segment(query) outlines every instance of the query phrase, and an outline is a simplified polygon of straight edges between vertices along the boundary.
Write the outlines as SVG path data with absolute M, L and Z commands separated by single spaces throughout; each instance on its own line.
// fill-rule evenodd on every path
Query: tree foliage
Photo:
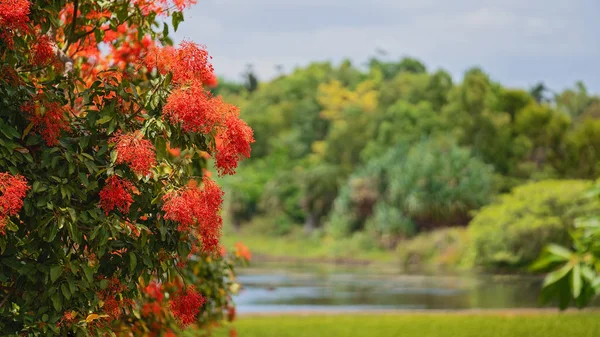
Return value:
M 224 195 L 207 170 L 207 157 L 213 157 L 218 174 L 233 174 L 241 158 L 249 156 L 254 132 L 239 116 L 239 109 L 209 91 L 217 83 L 206 48 L 187 41 L 174 48 L 167 33 L 183 21 L 182 11 L 196 1 L 47 1 L 9 0 L 0 2 L 0 232 L 0 330 L 2 335 L 36 336 L 41 335 L 103 335 L 117 326 L 143 335 L 146 320 L 138 325 L 131 322 L 148 315 L 140 300 L 142 288 L 155 284 L 164 292 L 165 306 L 171 309 L 164 319 L 172 325 L 175 319 L 183 326 L 196 322 L 209 323 L 232 307 L 227 277 L 233 276 L 229 259 L 221 256 L 219 240 L 222 221 L 219 212 Z M 185 269 L 191 264 L 196 272 Z M 158 330 L 146 327 L 146 333 Z
M 510 194 L 503 195 L 494 203 L 484 207 L 479 211 L 470 224 L 469 229 L 472 242 L 471 246 L 477 263 L 494 267 L 527 266 L 536 259 L 546 244 L 552 242 L 564 244 L 569 241 L 569 231 L 573 228 L 575 219 L 579 216 L 595 212 L 599 209 L 600 205 L 594 200 L 581 199 L 581 193 L 591 186 L 591 182 L 574 180 L 546 180 L 538 182 L 533 182 L 514 188 Z
M 531 90 L 507 87 L 495 81 L 482 68 L 471 68 L 456 82 L 443 68 L 429 72 L 422 63 L 414 59 L 391 60 L 375 57 L 370 60 L 364 70 L 346 60 L 336 65 L 324 62 L 314 63 L 260 85 L 257 91 L 232 94 L 231 98 L 242 102 L 244 117 L 259 134 L 253 158 L 244 163 L 246 169 L 240 176 L 224 180 L 227 186 L 243 197 L 234 204 L 245 216 L 236 224 L 242 226 L 256 217 L 272 219 L 273 233 L 289 233 L 291 228 L 314 223 L 318 225 L 304 227 L 319 230 L 323 224 L 326 235 L 352 235 L 362 232 L 379 241 L 385 236 L 386 246 L 417 233 L 442 226 L 467 225 L 473 211 L 493 200 L 496 194 L 510 192 L 514 187 L 530 182 L 551 179 L 592 179 L 597 178 L 599 146 L 596 135 L 599 100 L 581 84 L 552 96 L 549 89 L 541 83 Z M 306 203 L 307 196 L 321 195 L 318 221 L 310 220 L 314 215 Z M 336 179 L 322 179 L 320 183 L 310 183 L 318 176 L 309 173 L 326 168 L 336 174 Z

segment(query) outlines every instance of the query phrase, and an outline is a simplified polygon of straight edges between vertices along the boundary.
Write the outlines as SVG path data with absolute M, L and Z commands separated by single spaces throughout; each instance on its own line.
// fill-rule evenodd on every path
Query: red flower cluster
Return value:
M 213 97 L 202 87 L 200 83 L 193 82 L 188 86 L 177 87 L 169 96 L 163 110 L 164 117 L 168 118 L 172 124 L 180 124 L 183 130 L 187 132 L 197 132 L 208 133 L 221 121 L 222 117 L 218 108 L 218 104 L 222 101 Z
M 31 188 L 27 185 L 27 181 L 22 175 L 12 175 L 9 173 L 0 173 L 0 234 L 4 234 L 4 228 L 8 220 L 8 216 L 16 216 L 23 206 L 23 199 L 25 198 L 27 191 Z
M 203 86 L 216 86 L 216 79 L 212 66 L 209 62 L 210 57 L 205 48 L 190 42 L 183 42 L 178 48 L 168 47 L 153 49 L 144 59 L 146 67 L 151 69 L 156 68 L 162 75 L 171 72 L 175 88 L 169 96 L 163 110 L 163 118 L 167 119 L 173 124 L 179 124 L 185 132 L 193 132 L 210 133 L 216 131 L 216 146 L 212 149 L 216 154 L 216 165 L 220 175 L 235 173 L 239 160 L 243 157 L 249 157 L 251 149 L 250 144 L 254 142 L 253 131 L 244 121 L 239 118 L 239 108 L 225 102 L 219 97 L 213 97 Z
M 49 65 L 55 61 L 56 59 L 49 37 L 44 35 L 39 37 L 37 41 L 32 50 L 33 59 L 32 63 L 37 66 L 45 66 Z
M 164 294 L 162 290 L 162 286 L 158 283 L 154 281 L 152 281 L 145 289 L 146 293 L 152 298 L 159 302 L 161 302 L 164 297 Z
M 197 292 L 194 286 L 190 286 L 186 289 L 181 291 L 173 296 L 173 299 L 169 301 L 169 306 L 171 311 L 175 317 L 183 327 L 187 326 L 195 321 L 200 311 L 200 309 L 205 302 L 205 298 Z
M 218 170 L 220 175 L 227 174 L 234 174 L 239 161 L 243 157 L 249 157 L 251 150 L 250 144 L 254 142 L 253 131 L 239 116 L 239 108 L 222 101 L 221 97 L 213 97 L 198 84 L 192 81 L 190 86 L 183 86 L 175 89 L 167 99 L 167 103 L 163 109 L 164 116 L 175 124 L 179 123 L 185 132 L 195 132 L 210 133 L 213 129 L 217 130 L 215 157 Z
M 250 144 L 254 142 L 253 131 L 251 127 L 246 124 L 243 120 L 239 118 L 237 114 L 229 114 L 225 120 L 225 127 L 219 128 L 216 137 L 216 156 L 215 154 L 216 166 L 220 175 L 229 174 L 234 174 L 240 160 L 243 156 L 250 157 L 251 149 Z
M 171 7 L 175 6 L 180 11 L 194 4 L 196 4 L 197 0 L 138 0 L 134 0 L 133 3 L 139 7 L 146 16 L 151 13 L 162 14 L 166 14 Z
M 72 311 L 66 311 L 68 312 L 64 312 L 63 316 L 61 318 L 57 323 L 56 326 L 59 327 L 63 326 L 64 325 L 68 325 L 73 322 L 75 321 L 75 317 Z
M 132 191 L 133 187 L 132 183 L 117 176 L 113 175 L 106 180 L 106 184 L 99 194 L 100 198 L 100 206 L 105 212 L 107 214 L 115 208 L 119 209 L 123 213 L 128 213 L 130 207 L 133 202 L 133 199 L 130 192 Z
M 26 30 L 29 22 L 29 17 L 31 3 L 27 0 L 2 0 L 0 3 L 0 39 L 4 40 L 11 49 L 13 44 L 12 37 L 14 30 Z
M 203 246 L 203 251 L 215 251 L 218 247 L 222 222 L 219 210 L 223 201 L 223 193 L 218 185 L 207 177 L 203 177 L 203 188 L 201 189 L 196 186 L 188 186 L 181 190 L 169 193 L 163 197 L 164 203 L 162 208 L 165 213 L 164 218 L 170 220 L 177 222 L 179 231 L 186 231 L 195 229 L 200 236 Z
M 115 150 L 117 154 L 116 164 L 126 163 L 136 174 L 144 175 L 148 175 L 152 167 L 154 167 L 156 163 L 156 158 L 154 145 L 148 140 L 143 138 L 143 134 L 139 131 L 115 136 L 110 141 L 111 144 L 115 144 Z
M 70 128 L 69 123 L 65 115 L 65 109 L 57 102 L 51 102 L 43 101 L 41 106 L 31 102 L 25 104 L 20 108 L 28 114 L 29 119 L 34 126 L 35 131 L 43 137 L 47 146 L 54 146 L 58 144 L 58 140 L 62 131 L 70 132 Z
M 162 308 L 160 304 L 156 302 L 151 302 L 153 303 L 144 303 L 142 307 L 142 314 L 147 317 L 160 315 Z
M 178 48 L 169 47 L 157 48 L 151 49 L 149 53 L 144 57 L 145 65 L 150 69 L 156 68 L 161 74 L 172 73 L 172 82 L 177 85 L 184 84 L 191 81 L 199 81 L 202 83 L 214 83 L 214 69 L 209 60 L 211 59 L 205 47 L 188 41 L 183 41 Z
M 133 301 L 129 299 L 116 300 L 117 295 L 127 289 L 126 285 L 121 284 L 118 278 L 113 277 L 109 279 L 108 278 L 109 284 L 107 288 L 98 293 L 98 297 L 103 301 L 102 310 L 105 314 L 110 316 L 113 319 L 118 319 L 123 313 L 123 309 L 129 308 L 133 305 Z

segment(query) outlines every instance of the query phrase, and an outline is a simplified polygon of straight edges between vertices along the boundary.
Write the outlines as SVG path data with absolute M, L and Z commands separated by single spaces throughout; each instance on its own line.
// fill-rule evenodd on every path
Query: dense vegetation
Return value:
M 522 267 L 533 260 L 544 245 L 552 240 L 568 241 L 567 231 L 573 224 L 572 208 L 582 208 L 576 196 L 598 176 L 600 153 L 600 97 L 590 95 L 582 82 L 562 92 L 553 92 L 542 84 L 526 89 L 508 88 L 494 81 L 480 68 L 469 69 L 458 83 L 444 70 L 428 71 L 419 60 L 405 58 L 396 63 L 372 59 L 366 68 L 359 68 L 346 61 L 337 66 L 327 63 L 314 63 L 266 83 L 222 84 L 216 90 L 242 107 L 242 115 L 257 132 L 252 159 L 244 163 L 244 171 L 224 182 L 231 192 L 227 204 L 227 216 L 235 229 L 260 224 L 260 231 L 276 235 L 297 235 L 302 232 L 326 239 L 360 238 L 361 245 L 388 249 L 398 247 L 407 257 L 408 238 L 426 236 L 439 229 L 472 224 L 464 236 L 456 231 L 444 231 L 465 242 L 469 249 L 455 248 L 452 260 L 496 267 Z
M 168 33 L 183 21 L 183 10 L 194 4 L 196 0 L 128 1 L 94 0 L 0 0 L 0 336 L 175 336 L 174 332 L 195 323 L 204 332 L 217 321 L 232 320 L 236 316 L 232 297 L 238 288 L 233 265 L 250 257 L 243 245 L 228 253 L 220 246 L 222 192 L 207 169 L 207 157 L 214 157 L 214 169 L 221 174 L 233 174 L 241 157 L 248 157 L 253 139 L 251 128 L 239 117 L 239 108 L 210 93 L 216 79 L 207 49 L 188 40 L 174 47 Z

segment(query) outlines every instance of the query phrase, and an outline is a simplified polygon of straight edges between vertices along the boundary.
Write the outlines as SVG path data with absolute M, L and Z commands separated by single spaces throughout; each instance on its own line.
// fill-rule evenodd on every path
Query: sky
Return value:
M 336 64 L 347 57 L 356 65 L 365 64 L 380 48 L 386 51 L 385 60 L 394 61 L 406 56 L 414 57 L 424 62 L 429 70 L 444 68 L 459 81 L 466 69 L 475 66 L 482 67 L 493 79 L 507 86 L 528 88 L 541 80 L 554 91 L 570 87 L 578 80 L 582 80 L 591 92 L 600 94 L 600 0 L 306 0 L 198 0 L 197 4 L 185 12 L 185 19 L 175 34 L 175 41 L 187 39 L 207 46 L 217 74 L 231 80 L 241 80 L 241 74 L 250 63 L 261 81 L 268 80 L 277 74 L 277 65 L 281 65 L 286 73 L 315 61 L 330 61 Z

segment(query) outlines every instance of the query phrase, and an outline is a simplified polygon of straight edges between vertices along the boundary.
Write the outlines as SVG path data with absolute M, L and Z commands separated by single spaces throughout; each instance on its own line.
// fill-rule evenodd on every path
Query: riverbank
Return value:
M 315 337 L 321 336 L 340 337 L 452 337 L 597 337 L 600 333 L 600 313 L 591 311 L 581 312 L 570 311 L 559 314 L 556 310 L 496 310 L 478 312 L 470 311 L 460 312 L 418 313 L 411 312 L 379 314 L 349 314 L 263 315 L 242 316 L 232 325 L 236 330 L 238 336 L 249 337 Z M 227 336 L 231 327 L 225 327 L 216 332 L 215 336 Z
M 295 262 L 299 261 L 319 263 L 331 263 L 363 265 L 377 263 L 395 263 L 399 262 L 395 251 L 379 249 L 374 247 L 370 249 L 363 247 L 349 240 L 339 240 L 335 241 L 320 237 L 314 237 L 299 235 L 290 235 L 278 237 L 254 234 L 250 229 L 238 232 L 228 231 L 223 235 L 222 240 L 225 247 L 232 247 L 238 242 L 242 242 L 249 248 L 254 260 L 270 262 Z
M 392 267 L 410 271 L 465 271 L 474 269 L 473 261 L 467 252 L 469 242 L 465 228 L 457 227 L 437 230 L 419 235 L 413 238 L 402 241 L 394 248 L 385 249 L 373 242 L 371 238 L 361 233 L 355 235 L 351 237 L 334 239 L 318 232 L 308 235 L 299 230 L 285 235 L 278 236 L 268 235 L 258 224 L 246 224 L 239 232 L 226 228 L 222 240 L 227 247 L 232 247 L 238 242 L 242 242 L 251 250 L 254 260 L 258 262 L 311 263 L 320 264 L 324 263 L 346 265 L 374 265 Z

